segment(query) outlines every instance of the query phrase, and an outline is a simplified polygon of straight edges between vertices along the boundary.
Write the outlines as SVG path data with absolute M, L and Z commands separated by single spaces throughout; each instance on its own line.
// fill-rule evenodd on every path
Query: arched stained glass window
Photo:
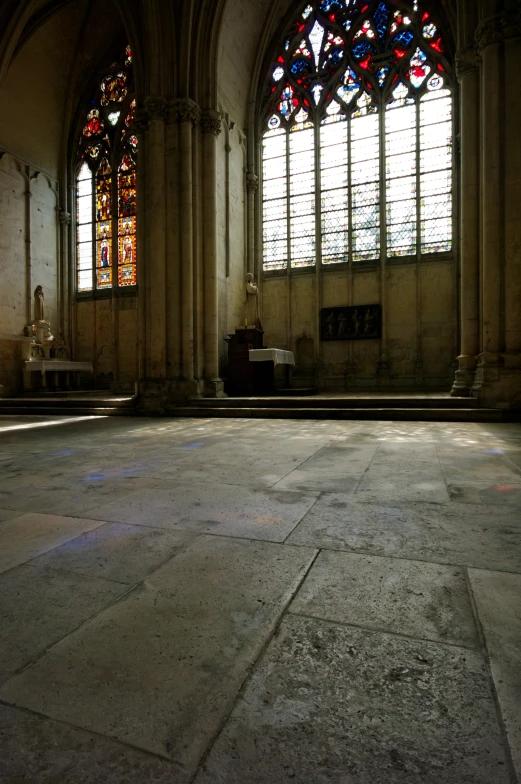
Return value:
M 288 31 L 269 72 L 263 109 L 263 261 L 265 270 L 374 260 L 380 257 L 423 256 L 452 250 L 452 107 L 451 74 L 437 20 L 418 3 L 393 0 L 318 0 L 305 6 Z
M 127 47 L 121 60 L 114 62 L 100 80 L 99 87 L 86 116 L 78 148 L 79 166 L 76 183 L 77 225 L 77 291 L 82 292 L 136 285 L 136 180 L 137 138 L 132 130 L 136 102 L 133 95 L 132 62 L 132 51 Z

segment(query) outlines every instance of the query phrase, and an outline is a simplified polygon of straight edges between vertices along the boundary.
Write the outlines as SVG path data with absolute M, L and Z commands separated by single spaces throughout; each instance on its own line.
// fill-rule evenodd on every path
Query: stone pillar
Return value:
M 140 302 L 144 299 L 144 307 L 140 309 L 140 326 L 143 342 L 143 365 L 141 371 L 145 373 L 136 384 L 140 407 L 144 411 L 161 412 L 169 395 L 166 380 L 166 184 L 165 147 L 165 123 L 168 113 L 167 103 L 161 98 L 149 97 L 144 101 L 144 108 L 136 112 L 135 125 L 139 128 L 142 146 L 138 168 L 143 168 L 138 181 L 145 192 L 139 202 L 141 209 L 143 226 L 138 226 L 139 235 L 143 241 L 138 253 L 141 271 L 145 270 L 144 279 L 138 280 Z
M 519 340 L 519 292 L 521 288 L 520 273 L 519 219 L 516 209 L 519 200 L 518 141 L 519 103 L 516 99 L 515 68 L 519 63 L 519 39 L 521 35 L 521 12 L 514 10 L 495 15 L 484 20 L 476 31 L 476 43 L 482 59 L 482 238 L 481 294 L 482 300 L 482 342 L 472 394 L 484 404 L 507 408 L 521 406 L 521 359 Z
M 516 84 L 516 80 L 521 72 L 521 11 L 515 16 L 507 18 L 504 28 L 505 38 L 505 82 L 510 85 L 505 97 L 505 138 L 504 151 L 505 159 L 504 198 L 505 210 L 504 221 L 505 243 L 505 273 L 504 302 L 505 324 L 504 366 L 506 370 L 519 374 L 521 370 L 521 222 L 519 213 L 521 202 L 521 145 L 519 136 L 521 125 L 521 93 Z
M 185 382 L 191 382 L 194 386 L 192 394 L 195 393 L 194 369 L 194 233 L 193 208 L 193 147 L 192 140 L 193 128 L 197 120 L 198 108 L 193 101 L 187 99 L 178 102 L 176 107 L 180 126 L 180 173 L 181 177 L 180 216 L 181 282 L 182 359 L 182 377 Z
M 60 228 L 59 235 L 60 239 L 59 243 L 60 265 L 61 269 L 60 278 L 60 283 L 59 326 L 62 331 L 62 336 L 68 346 L 71 346 L 71 333 L 70 300 L 67 292 L 76 289 L 76 280 L 70 281 L 69 258 L 69 234 L 72 221 L 71 213 L 63 209 L 59 209 L 58 215 Z
M 255 261 L 255 197 L 258 190 L 259 182 L 259 177 L 252 172 L 248 172 L 246 176 L 247 202 L 247 211 L 248 245 L 247 272 L 252 273 L 256 278 Z
M 162 99 L 147 98 L 144 105 L 150 119 L 145 146 L 146 184 L 146 244 L 145 249 L 148 272 L 147 279 L 147 331 L 148 335 L 147 348 L 147 377 L 153 379 L 164 379 L 166 375 L 166 286 L 165 272 L 166 258 L 165 250 L 166 228 L 165 202 L 166 196 L 165 167 L 165 121 L 167 114 L 167 105 Z
M 479 84 L 478 61 L 475 47 L 471 45 L 459 51 L 456 60 L 456 69 L 460 87 L 460 131 L 461 135 L 460 180 L 461 205 L 460 220 L 460 260 L 461 268 L 460 291 L 460 356 L 457 357 L 459 365 L 452 390 L 452 396 L 469 396 L 474 382 L 476 363 L 476 357 L 480 351 L 479 324 L 479 261 L 480 257 L 479 236 L 480 181 L 479 170 L 480 137 L 476 130 L 479 126 Z
M 208 110 L 203 113 L 201 120 L 201 127 L 203 143 L 203 169 L 202 174 L 203 196 L 203 247 L 204 331 L 204 395 L 208 397 L 224 396 L 223 383 L 219 376 L 219 336 L 218 313 L 218 270 L 217 247 L 217 200 L 216 177 L 216 150 L 217 138 L 221 131 L 221 121 L 219 113 L 214 110 Z

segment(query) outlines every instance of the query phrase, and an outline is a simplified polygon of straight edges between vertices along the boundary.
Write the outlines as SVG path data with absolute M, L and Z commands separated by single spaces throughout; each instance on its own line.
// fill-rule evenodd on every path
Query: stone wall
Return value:
M 58 250 L 59 228 L 56 182 L 46 175 L 37 172 L 29 165 L 7 153 L 0 153 L 0 245 L 1 285 L 2 295 L 0 299 L 0 382 L 4 387 L 3 394 L 16 394 L 22 390 L 22 360 L 26 358 L 28 339 L 24 337 L 24 328 L 33 321 L 33 292 L 37 285 L 42 285 L 45 297 L 45 318 L 51 322 L 53 330 L 59 329 L 58 304 L 59 257 Z
M 418 388 L 449 389 L 453 377 L 456 346 L 456 293 L 455 266 L 452 261 L 429 261 L 419 264 L 389 264 L 385 270 L 383 287 L 381 269 L 372 267 L 337 270 L 323 270 L 319 278 L 314 270 L 293 272 L 291 276 L 268 274 L 263 281 L 262 321 L 265 332 L 265 345 L 297 351 L 297 342 L 303 337 L 311 338 L 314 344 L 315 364 L 315 384 L 326 389 Z M 319 312 L 322 307 L 352 306 L 381 303 L 383 316 L 383 335 L 381 340 L 320 342 Z

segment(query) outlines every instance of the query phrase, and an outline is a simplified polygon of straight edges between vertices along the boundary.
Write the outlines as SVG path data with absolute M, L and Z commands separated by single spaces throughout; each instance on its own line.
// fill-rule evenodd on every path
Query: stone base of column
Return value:
M 458 369 L 455 373 L 455 380 L 451 392 L 451 396 L 458 397 L 470 397 L 475 380 L 476 368 L 476 357 L 468 355 L 460 355 L 457 359 L 459 365 Z
M 480 403 L 485 406 L 507 409 L 521 409 L 521 354 L 492 354 L 486 353 L 478 356 L 478 361 L 474 383 L 471 392 L 471 396 L 479 399 Z
M 219 378 L 214 378 L 212 379 L 204 379 L 202 393 L 204 397 L 211 398 L 219 398 L 228 397 L 224 391 L 224 382 Z
M 147 379 L 136 382 L 135 391 L 137 399 L 137 409 L 139 413 L 150 415 L 165 414 L 170 406 L 186 403 L 193 398 L 199 396 L 199 388 L 196 379 Z

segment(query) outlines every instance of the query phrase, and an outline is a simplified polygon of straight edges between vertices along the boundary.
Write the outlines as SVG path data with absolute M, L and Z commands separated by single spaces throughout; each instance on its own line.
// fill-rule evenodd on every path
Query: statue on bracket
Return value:
M 34 291 L 34 321 L 36 322 L 45 320 L 45 315 L 43 287 L 39 284 Z
M 245 320 L 245 326 L 254 326 L 260 329 L 262 329 L 259 317 L 258 299 L 259 295 L 258 285 L 254 282 L 254 277 L 252 273 L 246 273 L 245 294 L 245 303 L 246 307 Z

